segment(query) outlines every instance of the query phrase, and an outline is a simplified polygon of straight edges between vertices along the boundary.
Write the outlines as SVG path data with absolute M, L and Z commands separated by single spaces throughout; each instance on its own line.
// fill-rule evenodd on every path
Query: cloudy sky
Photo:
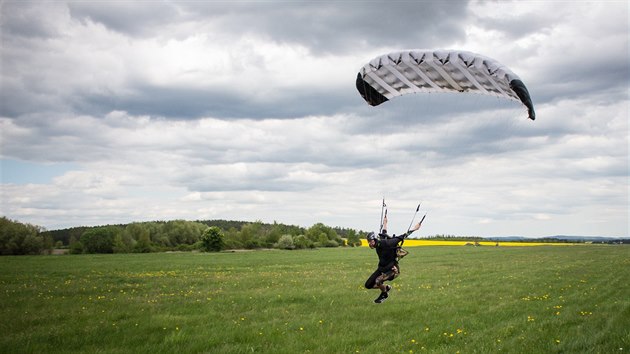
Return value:
M 273 1 L 4 1 L 0 3 L 1 26 L 0 161 L 2 170 L 0 214 L 49 229 L 139 221 L 218 219 L 288 223 L 307 227 L 316 223 L 367 230 L 378 229 L 383 196 L 389 207 L 391 232 L 405 231 L 419 201 L 428 216 L 419 236 L 442 234 L 490 236 L 513 235 L 536 237 L 561 234 L 576 235 L 629 236 L 629 9 L 627 1 L 588 2 L 578 1 L 329 1 L 307 2 Z M 537 121 L 530 121 L 522 104 L 494 97 L 462 94 L 419 94 L 400 97 L 375 108 L 367 105 L 356 91 L 355 78 L 360 68 L 371 59 L 387 52 L 412 49 L 461 49 L 490 56 L 514 70 L 528 87 L 537 110 Z

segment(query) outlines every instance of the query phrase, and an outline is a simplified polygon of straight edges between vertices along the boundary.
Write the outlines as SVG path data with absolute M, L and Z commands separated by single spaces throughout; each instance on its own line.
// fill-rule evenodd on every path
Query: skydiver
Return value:
M 370 248 L 375 249 L 379 259 L 378 267 L 374 272 L 367 280 L 365 284 L 365 288 L 370 289 L 380 289 L 382 293 L 373 301 L 379 305 L 388 298 L 388 293 L 391 289 L 391 285 L 385 285 L 384 281 L 391 281 L 397 277 L 400 273 L 400 267 L 398 263 L 398 256 L 397 251 L 401 242 L 412 233 L 420 228 L 422 220 L 404 234 L 398 236 L 394 235 L 390 237 L 387 233 L 387 215 L 384 216 L 383 223 L 383 228 L 381 233 L 377 236 L 374 232 L 370 232 L 366 238 Z

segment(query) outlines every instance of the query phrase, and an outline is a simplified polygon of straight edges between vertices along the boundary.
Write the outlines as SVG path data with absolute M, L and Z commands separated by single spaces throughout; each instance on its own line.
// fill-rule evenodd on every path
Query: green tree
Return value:
M 297 249 L 315 248 L 315 244 L 308 238 L 304 235 L 299 235 L 294 238 L 294 247 Z
M 322 247 L 326 246 L 329 240 L 327 234 L 322 232 L 323 233 L 320 233 L 317 239 L 316 244 L 320 247 Z
M 39 235 L 42 239 L 42 249 L 45 253 L 50 254 L 52 254 L 54 247 L 54 241 L 51 235 L 46 234 L 42 234 L 40 231 Z
M 113 253 L 114 242 L 116 235 L 120 232 L 118 228 L 111 226 L 104 227 L 99 227 L 87 230 L 82 235 L 80 240 L 86 253 Z
M 48 241 L 44 240 L 44 238 L 41 234 L 41 228 L 35 225 L 20 223 L 21 222 L 11 220 L 3 216 L 0 220 L 0 254 L 11 255 L 40 254 L 46 247 L 51 248 Z
M 33 255 L 41 253 L 43 249 L 43 239 L 35 234 L 27 234 L 22 240 L 21 246 L 21 250 L 22 254 L 33 254 Z
M 133 223 L 128 225 L 114 238 L 114 253 L 128 253 L 133 251 L 134 247 L 137 242 L 136 239 L 139 238 L 142 233 L 148 233 L 145 227 L 140 223 Z
M 223 233 L 217 226 L 213 226 L 206 229 L 206 230 L 201 237 L 202 246 L 202 250 L 209 252 L 217 252 L 221 251 L 224 247 Z
M 150 235 L 148 230 L 145 230 L 145 231 L 139 234 L 139 237 L 133 248 L 133 252 L 138 253 L 148 253 L 152 252 L 152 248 L 151 241 L 149 234 Z
M 293 249 L 295 248 L 293 238 L 291 235 L 282 235 L 279 239 L 277 243 L 275 245 L 276 248 L 285 249 Z
M 230 227 L 224 235 L 225 249 L 238 249 L 243 248 L 243 246 L 239 238 L 239 231 L 234 227 Z
M 274 221 L 274 223 L 265 237 L 265 242 L 267 246 L 271 246 L 277 244 L 282 236 L 287 234 L 289 234 L 285 232 L 285 227 L 284 227 L 280 224 Z
M 175 220 L 173 221 L 168 221 L 164 226 L 164 232 L 168 239 L 168 244 L 173 247 L 175 247 L 182 244 L 191 245 L 199 241 L 202 234 L 207 226 L 200 223 L 182 220 Z
M 113 253 L 128 253 L 132 251 L 133 247 L 133 241 L 129 235 L 123 231 L 123 232 L 116 234 L 114 238 L 113 249 Z
M 239 233 L 239 240 L 243 247 L 247 249 L 254 249 L 263 247 L 263 243 L 260 236 L 261 236 L 262 222 L 255 222 L 244 225 Z
M 70 254 L 82 254 L 84 249 L 82 243 L 78 240 L 76 236 L 74 234 L 70 236 L 69 243 L 69 250 Z
M 361 245 L 361 241 L 358 234 L 357 234 L 355 230 L 349 230 L 347 233 L 347 245 L 352 247 L 359 246 Z
M 306 236 L 319 247 L 336 247 L 343 243 L 343 240 L 339 236 L 335 230 L 321 223 L 317 223 L 310 227 L 306 232 Z

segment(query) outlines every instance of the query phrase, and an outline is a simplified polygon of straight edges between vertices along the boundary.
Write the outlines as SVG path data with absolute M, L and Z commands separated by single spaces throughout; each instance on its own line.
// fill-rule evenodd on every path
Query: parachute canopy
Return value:
M 467 92 L 498 96 L 522 102 L 527 108 L 530 119 L 535 120 L 535 111 L 527 88 L 517 75 L 508 68 L 495 60 L 481 55 L 465 51 L 447 50 L 411 50 L 386 54 L 375 58 L 361 68 L 356 80 L 356 87 L 363 98 L 372 106 L 376 106 L 392 98 L 410 93 L 447 92 Z

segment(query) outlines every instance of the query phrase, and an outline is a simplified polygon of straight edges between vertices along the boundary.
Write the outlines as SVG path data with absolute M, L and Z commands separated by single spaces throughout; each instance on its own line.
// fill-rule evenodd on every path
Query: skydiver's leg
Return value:
M 388 292 L 391 288 L 391 286 L 387 285 L 384 284 L 385 281 L 391 281 L 395 279 L 400 273 L 400 269 L 398 265 L 394 265 L 391 269 L 391 270 L 385 273 L 380 273 L 380 275 L 376 278 L 375 283 L 375 287 L 378 287 L 383 292 Z
M 368 289 L 374 289 L 379 287 L 376 285 L 377 278 L 381 275 L 381 272 L 377 270 L 366 280 L 364 287 Z
M 391 281 L 398 277 L 398 276 L 400 273 L 400 269 L 399 265 L 394 265 L 391 270 L 387 273 L 388 277 L 387 280 Z
M 375 283 L 375 287 L 377 287 L 382 291 L 378 298 L 373 301 L 379 304 L 386 300 L 389 296 L 388 294 L 392 287 L 383 283 L 386 281 L 391 281 L 397 277 L 400 273 L 399 265 L 394 265 L 391 270 L 385 273 L 381 273 L 376 279 Z
M 386 285 L 383 283 L 386 279 L 384 278 L 386 274 L 382 273 L 381 274 L 378 278 L 377 282 L 377 286 L 381 291 L 379 295 L 374 301 L 375 303 L 379 304 L 386 300 L 389 296 L 388 293 L 391 288 L 391 286 L 390 285 Z
M 388 296 L 388 291 L 392 288 L 388 285 L 383 284 L 384 278 L 385 280 L 385 275 L 377 269 L 368 279 L 365 284 L 365 288 L 370 289 L 378 289 L 381 291 L 378 297 L 374 301 L 376 303 L 380 303 L 385 300 Z
M 379 273 L 375 280 L 375 284 L 374 288 L 377 288 L 386 293 L 388 291 L 387 287 L 388 286 L 383 283 L 388 280 L 389 280 L 389 273 L 383 273 L 379 272 Z

